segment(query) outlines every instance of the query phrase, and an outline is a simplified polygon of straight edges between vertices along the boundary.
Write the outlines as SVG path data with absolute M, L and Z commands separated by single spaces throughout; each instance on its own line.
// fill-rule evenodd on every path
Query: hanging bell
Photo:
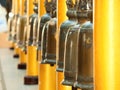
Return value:
M 44 54 L 45 59 L 42 59 L 41 63 L 44 64 L 56 64 L 56 37 L 55 39 L 56 33 L 56 22 L 57 22 L 56 18 L 54 18 L 52 19 L 46 23 L 43 29 L 42 36 L 41 46 L 42 50 L 42 57 Z
M 34 3 L 34 14 L 33 14 L 28 18 L 30 18 L 29 20 L 29 24 L 28 28 L 29 26 L 28 30 L 27 34 L 28 32 L 27 38 L 27 42 L 28 46 L 31 46 L 33 43 L 33 33 L 34 29 L 33 31 L 34 22 L 35 18 L 38 18 L 38 4 L 36 3 Z
M 41 41 L 43 28 L 46 22 L 50 20 L 51 19 L 50 10 L 51 2 L 48 2 L 48 0 L 45 1 L 45 6 L 46 12 L 41 18 L 39 21 L 38 26 L 37 39 L 37 53 L 38 53 L 37 57 L 41 57 L 41 52 L 39 55 L 39 53 L 41 50 Z M 42 58 L 42 59 L 45 59 L 44 55 Z M 38 58 L 38 60 L 41 59 L 41 58 Z
M 51 4 L 49 8 L 50 10 L 49 9 L 51 18 L 48 22 L 47 21 L 43 28 L 42 33 L 41 45 L 42 53 L 42 58 L 43 56 L 41 63 L 44 64 L 52 64 L 50 65 L 56 64 L 56 37 L 55 39 L 56 35 L 56 25 L 57 27 L 56 23 L 57 25 L 56 10 L 56 0 L 54 1 L 48 2 Z
M 78 67 L 77 71 L 76 80 L 77 80 L 75 84 L 74 85 L 75 87 L 80 88 L 84 90 L 93 90 L 93 31 L 92 16 L 93 18 L 92 13 L 92 0 L 87 1 L 85 0 L 84 1 L 80 1 L 82 2 L 81 5 L 81 6 L 83 5 L 83 6 L 81 10 L 78 10 L 78 19 L 83 19 L 81 20 L 85 21 L 81 26 L 81 28 L 78 35 L 79 35 L 78 38 L 79 39 L 78 42 L 78 55 L 77 64 L 78 62 L 77 69 Z M 83 4 L 86 2 L 86 7 L 89 9 L 84 8 L 84 6 Z
M 65 50 L 64 55 L 65 53 L 64 60 L 64 80 L 62 82 L 63 85 L 74 86 L 74 84 L 76 81 L 77 67 L 78 62 L 77 64 L 78 54 L 78 34 L 80 30 L 80 24 L 76 24 L 78 25 L 74 25 L 73 27 L 69 28 L 68 32 L 66 36 L 65 43 Z
M 33 46 L 37 46 L 37 34 L 38 22 L 38 18 L 35 18 L 33 26 Z
M 26 14 L 25 16 L 21 16 L 18 18 L 17 27 L 17 44 L 19 48 L 22 48 L 23 44 L 23 40 L 24 32 L 24 28 L 27 22 L 27 19 Z
M 89 21 L 88 21 L 82 25 L 81 28 L 79 35 L 78 51 L 78 59 L 77 63 L 78 63 L 77 79 L 77 83 L 75 84 L 75 88 L 76 87 L 87 90 L 93 90 L 93 30 L 92 23 Z
M 13 16 L 12 25 L 12 32 L 11 30 L 12 36 L 12 42 L 16 43 L 16 32 L 17 26 L 17 22 L 19 15 L 18 14 Z
M 9 13 L 8 24 L 8 32 L 9 30 L 8 36 L 8 40 L 11 41 L 12 39 L 12 22 L 14 14 L 11 12 Z
M 56 70 L 60 72 L 63 72 L 63 67 L 64 63 L 62 62 L 64 62 L 64 58 L 65 46 L 65 41 L 66 35 L 70 27 L 71 27 L 77 24 L 76 17 L 75 19 L 76 15 L 76 12 L 74 10 L 74 6 L 72 0 L 67 0 L 66 2 L 68 10 L 67 13 L 68 20 L 67 20 L 61 24 L 60 28 L 59 37 L 59 42 L 58 53 L 57 68 Z

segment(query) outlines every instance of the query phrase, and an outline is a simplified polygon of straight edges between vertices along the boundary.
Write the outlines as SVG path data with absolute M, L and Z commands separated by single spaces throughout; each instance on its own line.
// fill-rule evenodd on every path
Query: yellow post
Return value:
M 20 7 L 19 11 L 21 12 L 19 12 L 21 17 L 22 16 L 24 15 L 25 5 L 24 7 L 25 1 L 26 0 L 20 0 Z
M 94 55 L 95 75 L 94 74 L 95 78 L 95 90 L 120 90 L 120 55 L 120 49 L 119 51 L 120 45 L 120 38 L 119 40 L 120 32 L 120 24 L 119 26 L 120 18 L 120 10 L 119 5 L 120 7 L 120 1 L 118 0 L 95 0 L 94 5 L 95 3 L 94 10 L 95 14 L 94 15 Z
M 56 68 L 56 65 L 52 66 L 49 64 L 42 64 L 40 63 L 41 61 L 41 51 L 39 51 L 39 86 L 39 90 L 56 90 L 56 70 L 55 72 Z M 39 5 L 40 3 L 39 7 L 40 5 L 39 10 L 40 12 L 39 13 L 40 17 L 44 15 L 46 13 L 44 4 L 45 0 L 40 0 L 39 3 L 40 1 Z
M 38 84 L 38 63 L 36 59 L 36 54 L 37 56 L 36 50 L 36 46 L 29 46 L 28 44 L 27 49 L 27 65 L 26 76 L 24 78 L 24 84 Z M 34 7 L 33 2 L 34 4 L 34 0 L 27 0 L 27 27 L 28 25 L 27 29 L 29 26 L 29 17 L 34 13 L 33 9 Z
M 60 28 L 60 26 L 66 19 L 67 21 L 66 11 L 67 13 L 66 0 L 58 0 L 58 27 L 56 39 L 57 39 L 57 61 L 58 59 L 58 47 L 59 43 L 58 38 L 59 38 L 59 34 L 60 30 L 59 32 Z M 57 72 L 56 76 L 57 74 L 56 78 L 57 78 L 56 82 L 57 80 L 57 90 L 72 90 L 72 87 L 70 86 L 65 86 L 61 84 L 61 83 L 64 78 L 64 76 L 63 72 Z M 62 14 L 61 12 L 62 10 Z
M 16 0 L 14 1 L 15 7 L 14 5 L 15 11 L 14 15 L 15 13 L 15 15 L 19 14 L 20 4 L 20 0 Z M 16 43 L 14 43 L 14 56 L 12 57 L 17 58 L 19 57 L 20 49 L 19 47 L 18 49 L 18 45 L 17 47 Z M 16 20 L 16 22 L 17 22 L 17 21 Z M 16 25 L 17 25 L 17 24 L 16 23 Z

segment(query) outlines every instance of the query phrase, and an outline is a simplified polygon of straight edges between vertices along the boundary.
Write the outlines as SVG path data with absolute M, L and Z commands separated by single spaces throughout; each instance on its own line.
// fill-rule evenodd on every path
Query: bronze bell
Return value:
M 35 18 L 33 26 L 33 46 L 37 46 L 37 35 L 38 23 L 38 18 Z
M 62 82 L 63 85 L 74 86 L 74 84 L 76 81 L 77 67 L 78 52 L 78 34 L 80 30 L 80 24 L 76 24 L 78 25 L 74 25 L 73 27 L 69 28 L 68 32 L 66 36 L 65 42 L 65 46 L 64 59 L 64 80 Z
M 38 19 L 38 4 L 36 3 L 34 3 L 34 14 L 33 14 L 28 18 L 30 18 L 29 23 L 29 25 L 27 35 L 27 45 L 30 46 L 33 44 L 33 33 L 34 29 L 33 31 L 34 21 L 37 17 Z
M 46 23 L 43 29 L 42 34 L 42 39 L 41 43 L 42 55 L 43 57 L 43 53 L 45 58 L 46 59 L 42 59 L 41 63 L 43 64 L 47 63 L 48 64 L 56 64 L 56 37 L 55 39 L 56 33 L 56 22 L 57 22 L 56 18 L 54 18 L 52 19 Z
M 80 89 L 87 90 L 93 90 L 94 86 L 93 88 L 93 27 L 92 20 L 93 22 L 92 18 L 93 20 L 92 16 L 93 18 L 92 13 L 93 13 L 92 10 L 92 2 L 93 4 L 92 0 L 88 0 L 90 1 L 87 1 L 87 3 L 89 7 L 89 9 L 88 10 L 78 11 L 78 18 L 82 18 L 81 17 L 86 19 L 87 21 L 81 25 L 81 29 L 79 35 L 78 51 L 78 59 L 77 61 L 78 65 L 77 69 L 78 68 L 76 80 L 77 80 L 75 84 L 75 87 L 82 88 Z M 79 14 L 82 13 L 84 14 Z
M 89 21 L 88 21 L 82 25 L 81 28 L 80 32 L 78 38 L 79 36 L 78 47 L 78 59 L 77 64 L 78 62 L 78 67 L 77 67 L 78 69 L 76 77 L 77 78 L 77 82 L 75 83 L 75 87 L 76 87 L 87 90 L 93 90 L 93 26 L 91 22 Z
M 77 21 L 75 17 L 76 17 L 76 12 L 74 11 L 75 9 L 74 10 L 75 6 L 76 5 L 74 5 L 72 0 L 67 0 L 66 2 L 68 10 L 67 13 L 68 20 L 67 20 L 61 24 L 60 28 L 59 37 L 59 42 L 58 53 L 57 68 L 56 70 L 60 72 L 63 72 L 63 68 L 64 62 L 63 64 L 64 60 L 64 56 L 65 46 L 65 41 L 66 35 L 70 27 L 71 27 L 77 24 Z
M 57 21 L 56 14 L 56 0 L 54 1 L 50 0 L 52 1 L 48 3 L 52 4 L 47 8 L 51 9 L 49 10 L 50 12 L 51 20 L 50 20 L 47 22 L 45 24 L 42 31 L 41 47 L 42 51 L 42 58 L 43 56 L 41 63 L 43 64 L 47 64 L 45 63 L 50 64 L 52 64 L 50 65 L 56 64 L 56 37 L 55 39 L 56 35 L 56 25 Z
M 41 18 L 38 23 L 37 37 L 37 41 L 36 39 L 37 43 L 37 54 L 38 52 L 37 58 L 39 55 L 39 51 L 41 51 L 41 41 L 43 28 L 46 22 L 50 20 L 51 19 L 50 10 L 51 2 L 48 2 L 48 0 L 45 0 L 45 4 L 46 14 L 44 14 Z M 44 56 L 41 58 L 44 59 Z M 40 53 L 40 55 L 41 55 L 41 54 Z M 39 59 L 39 58 L 38 57 L 38 59 Z
M 92 37 L 93 33 L 92 23 L 90 22 L 92 15 L 90 10 L 85 10 L 87 9 L 86 6 L 88 2 L 83 2 L 86 0 L 81 0 L 83 1 L 77 2 L 79 6 L 80 10 L 78 8 L 77 15 L 78 21 L 78 25 L 75 25 L 69 29 L 67 34 L 66 37 L 65 43 L 65 47 L 64 66 L 64 79 L 62 83 L 62 84 L 67 85 L 73 86 L 79 88 L 83 90 L 93 90 L 93 41 L 92 43 L 93 35 Z
M 17 29 L 16 31 L 17 27 L 17 22 L 19 15 L 17 14 L 13 16 L 12 25 L 12 29 L 11 34 L 12 32 L 12 42 L 16 43 L 17 35 Z
M 24 28 L 27 22 L 27 18 L 25 14 L 24 16 L 20 16 L 18 19 L 17 26 L 17 43 L 18 47 L 22 48 L 23 45 L 23 41 L 24 37 L 23 39 L 24 35 Z
M 8 24 L 8 32 L 9 30 L 8 36 L 8 40 L 11 41 L 12 39 L 12 22 L 14 14 L 11 12 L 9 13 Z

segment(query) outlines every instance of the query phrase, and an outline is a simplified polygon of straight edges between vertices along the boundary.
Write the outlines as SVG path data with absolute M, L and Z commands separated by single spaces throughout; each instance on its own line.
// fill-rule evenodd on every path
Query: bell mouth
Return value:
M 61 85 L 73 86 L 74 86 L 75 81 L 71 80 L 68 80 L 64 79 L 61 83 L 63 84 Z
M 74 83 L 74 87 L 79 88 L 83 90 L 93 90 L 94 86 L 93 87 L 93 83 L 86 83 L 80 82 L 82 83 L 76 82 Z
M 59 72 L 63 72 L 63 69 L 61 68 L 56 68 L 56 71 Z

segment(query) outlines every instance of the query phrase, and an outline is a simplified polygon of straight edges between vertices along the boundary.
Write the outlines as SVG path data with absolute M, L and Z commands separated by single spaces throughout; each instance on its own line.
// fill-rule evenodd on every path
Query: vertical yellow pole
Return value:
M 19 8 L 20 12 L 20 15 L 23 16 L 24 15 L 25 5 L 24 7 L 25 0 L 20 0 L 20 10 Z
M 94 52 L 95 76 L 95 90 L 120 90 L 120 55 L 120 49 L 119 51 L 120 45 L 120 38 L 119 40 L 120 32 L 120 24 L 119 26 L 120 18 L 120 10 L 119 5 L 120 7 L 120 1 L 118 0 L 95 0 L 94 5 L 95 3 L 94 12 L 95 10 L 94 19 Z
M 36 54 L 37 56 L 36 50 L 36 46 L 27 46 L 27 65 L 26 76 L 24 78 L 24 84 L 38 84 L 38 63 L 36 59 Z M 33 2 L 34 4 L 34 0 L 28 0 L 27 3 L 27 26 L 29 26 L 29 17 L 34 13 L 33 9 L 34 7 Z
M 26 69 L 26 62 L 27 56 L 25 52 L 22 48 L 20 48 L 20 52 L 19 57 L 20 55 L 19 60 L 18 69 Z M 22 16 L 24 15 L 25 5 L 24 7 L 25 0 L 20 0 L 20 12 L 19 12 L 21 17 Z
M 40 0 L 40 10 L 41 8 L 39 15 L 40 13 L 40 16 L 44 15 L 46 12 L 44 6 L 44 4 L 45 0 Z
M 15 7 L 14 5 L 15 9 L 15 14 L 14 12 L 15 15 L 19 14 L 20 4 L 20 0 L 16 0 L 14 1 Z M 15 44 L 17 43 L 14 43 L 14 56 L 12 57 L 17 58 L 19 57 L 20 49 L 21 48 L 17 48 L 19 47 Z M 16 20 L 16 22 L 17 22 L 17 21 Z M 16 23 L 16 25 L 17 25 L 17 24 Z
M 51 66 L 48 64 L 40 64 L 41 60 L 39 62 L 39 90 L 56 90 L 56 73 L 55 68 L 56 70 L 56 65 L 52 66 Z M 39 9 L 40 12 L 39 13 L 40 17 L 44 15 L 46 13 L 44 4 L 45 0 L 40 0 L 40 9 L 39 7 L 40 11 Z M 40 57 L 41 59 L 41 54 Z
M 58 55 L 58 48 L 59 42 L 58 44 L 59 40 L 58 42 L 59 35 L 60 30 L 59 32 L 60 29 L 60 25 L 66 20 L 67 20 L 66 11 L 67 13 L 66 0 L 58 0 L 58 24 L 57 37 L 56 35 L 57 41 L 57 55 Z M 63 72 L 57 72 L 56 76 L 57 74 L 56 78 L 57 78 L 56 82 L 57 80 L 57 90 L 72 90 L 72 87 L 70 86 L 65 86 L 61 84 L 61 82 L 64 78 Z M 58 60 L 58 56 L 57 56 L 57 60 Z M 62 10 L 62 14 L 61 12 Z

